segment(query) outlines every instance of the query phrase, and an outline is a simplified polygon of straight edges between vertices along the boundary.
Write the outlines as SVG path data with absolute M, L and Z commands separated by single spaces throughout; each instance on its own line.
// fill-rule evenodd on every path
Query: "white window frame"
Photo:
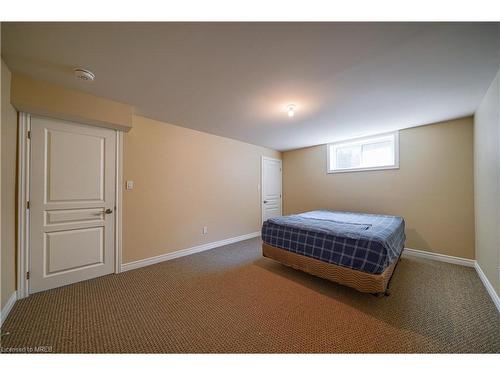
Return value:
M 327 144 L 327 174 L 366 171 L 386 170 L 393 169 L 399 169 L 399 131 L 394 131 L 396 132 L 385 133 L 368 136 L 364 137 L 345 140 L 331 143 Z M 390 135 L 394 136 L 394 164 L 382 166 L 372 167 L 347 168 L 343 169 L 331 169 L 334 167 L 330 165 L 330 159 L 331 150 L 336 146 L 342 145 L 359 144 L 369 143 L 368 141 L 378 138 L 385 137 Z

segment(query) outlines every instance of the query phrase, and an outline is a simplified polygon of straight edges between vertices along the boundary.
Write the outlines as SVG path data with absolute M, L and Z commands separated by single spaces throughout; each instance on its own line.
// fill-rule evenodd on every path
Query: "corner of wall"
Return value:
M 10 103 L 10 89 L 11 73 L 4 61 L 1 59 L 1 161 L 1 274 L 1 307 L 3 311 L 11 299 L 12 294 L 15 293 L 16 285 L 15 277 L 16 273 L 15 255 L 16 249 L 16 225 L 15 220 L 16 200 L 16 173 L 17 143 L 17 113 Z

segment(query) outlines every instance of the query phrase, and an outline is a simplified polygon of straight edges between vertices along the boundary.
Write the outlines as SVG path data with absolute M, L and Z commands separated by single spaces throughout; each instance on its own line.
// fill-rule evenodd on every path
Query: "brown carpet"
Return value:
M 260 256 L 260 239 L 254 239 L 116 275 L 111 275 L 36 294 L 17 302 L 2 328 L 3 337 L 2 348 L 49 346 L 56 352 L 269 352 L 500 352 L 500 317 L 474 270 L 470 268 L 414 258 L 404 258 L 396 270 L 392 285 L 392 295 L 387 298 L 376 298 L 285 267 Z

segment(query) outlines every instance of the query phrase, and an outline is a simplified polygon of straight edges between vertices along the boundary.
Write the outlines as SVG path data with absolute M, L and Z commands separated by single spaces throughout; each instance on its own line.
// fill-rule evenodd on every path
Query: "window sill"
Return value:
M 397 166 L 385 166 L 381 167 L 361 168 L 344 169 L 338 170 L 327 170 L 327 174 L 334 174 L 341 173 L 356 172 L 369 171 L 373 171 L 390 170 L 399 169 L 399 165 L 395 165 Z

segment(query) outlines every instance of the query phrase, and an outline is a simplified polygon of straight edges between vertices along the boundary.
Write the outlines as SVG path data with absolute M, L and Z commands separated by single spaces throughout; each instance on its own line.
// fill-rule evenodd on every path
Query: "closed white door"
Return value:
M 263 222 L 270 218 L 282 215 L 282 160 L 265 157 L 262 157 L 262 220 Z
M 116 132 L 112 130 L 46 118 L 31 117 L 30 213 L 30 266 L 29 291 L 33 293 L 108 274 L 114 272 L 115 241 L 114 237 Z

